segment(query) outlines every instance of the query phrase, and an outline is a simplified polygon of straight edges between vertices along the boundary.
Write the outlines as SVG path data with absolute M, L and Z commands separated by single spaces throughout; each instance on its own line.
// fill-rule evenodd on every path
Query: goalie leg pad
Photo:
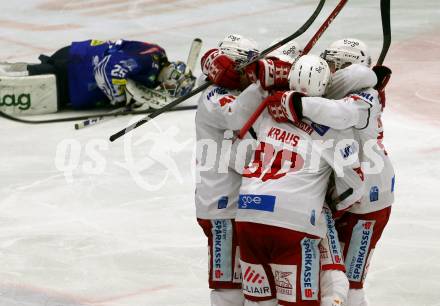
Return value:
M 6 76 L 0 76 L 0 110 L 6 113 L 14 115 L 33 115 L 54 113 L 58 111 L 57 88 L 55 75 L 38 75 L 36 76 L 24 76 L 20 77 Z

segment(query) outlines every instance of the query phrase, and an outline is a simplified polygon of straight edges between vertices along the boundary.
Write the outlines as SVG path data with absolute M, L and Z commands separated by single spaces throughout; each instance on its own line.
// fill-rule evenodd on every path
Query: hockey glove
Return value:
M 258 77 L 262 86 L 266 90 L 285 90 L 289 89 L 288 75 L 291 68 L 292 64 L 284 61 L 273 58 L 268 59 L 258 60 Z
M 377 77 L 378 81 L 374 89 L 378 90 L 379 100 L 382 106 L 382 109 L 385 108 L 386 100 L 385 92 L 385 88 L 390 79 L 392 72 L 388 67 L 384 66 L 375 66 L 372 68 L 375 73 Z
M 214 58 L 216 58 L 219 54 L 219 50 L 217 49 L 209 49 L 201 58 L 201 68 L 202 72 L 206 75 L 208 75 L 208 71 L 211 64 Z
M 385 89 L 386 86 L 391 76 L 392 72 L 388 67 L 384 66 L 375 66 L 372 68 L 375 73 L 377 77 L 378 81 L 374 89 L 379 90 L 377 91 Z
M 306 95 L 302 93 L 293 91 L 288 91 L 284 92 L 280 91 L 276 91 L 266 98 L 267 107 L 269 113 L 275 121 L 280 123 L 289 122 L 295 123 L 299 122 L 303 118 L 302 111 L 302 103 L 301 98 Z
M 204 63 L 202 59 L 202 66 L 207 72 L 208 79 L 216 85 L 226 88 L 231 89 L 236 89 L 240 88 L 240 75 L 238 71 L 235 70 L 236 66 L 235 61 L 226 55 L 213 51 L 204 61 Z

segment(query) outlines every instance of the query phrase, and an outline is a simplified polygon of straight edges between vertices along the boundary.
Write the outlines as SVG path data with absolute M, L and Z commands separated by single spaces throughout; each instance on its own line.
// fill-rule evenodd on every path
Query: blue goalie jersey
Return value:
M 151 88 L 157 87 L 158 83 L 157 78 L 160 71 L 167 59 L 164 49 L 157 45 L 149 43 L 134 41 L 119 40 L 115 42 L 108 41 L 89 40 L 80 42 L 72 42 L 70 49 L 70 55 L 68 67 L 69 91 L 69 96 L 72 108 L 81 109 L 93 108 L 99 103 L 110 101 L 111 104 L 115 104 L 125 102 L 125 86 L 128 78 Z

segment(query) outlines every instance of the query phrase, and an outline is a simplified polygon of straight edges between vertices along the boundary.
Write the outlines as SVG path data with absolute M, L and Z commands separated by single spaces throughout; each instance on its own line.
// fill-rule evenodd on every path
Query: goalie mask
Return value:
M 288 42 L 277 49 L 276 49 L 268 54 L 267 57 L 275 57 L 281 60 L 289 63 L 293 63 L 300 55 L 302 52 L 302 47 L 301 49 L 299 45 L 295 40 L 291 40 L 293 41 Z M 270 44 L 271 46 L 281 41 L 282 39 L 283 38 L 279 38 L 275 40 Z
M 229 34 L 220 42 L 218 48 L 221 54 L 225 54 L 234 59 L 236 63 L 240 65 L 244 63 L 248 62 L 255 58 L 259 53 L 257 45 L 255 41 L 245 38 L 243 36 L 236 34 Z
M 186 63 L 179 61 L 175 62 L 171 62 L 161 70 L 158 79 L 161 88 L 166 91 L 169 96 L 173 97 L 177 97 L 182 96 L 190 92 L 194 86 L 195 82 L 195 78 L 190 73 L 185 75 Z
M 303 55 L 296 61 L 289 74 L 289 83 L 290 89 L 303 93 L 309 96 L 320 96 L 324 95 L 327 87 L 331 81 L 330 77 L 331 73 L 327 62 L 318 56 L 312 55 Z
M 370 67 L 371 63 L 371 58 L 368 52 L 366 44 L 360 40 L 351 38 L 346 38 L 334 42 L 320 55 L 329 63 L 330 67 L 334 65 L 335 71 L 342 69 L 352 64 L 361 64 Z

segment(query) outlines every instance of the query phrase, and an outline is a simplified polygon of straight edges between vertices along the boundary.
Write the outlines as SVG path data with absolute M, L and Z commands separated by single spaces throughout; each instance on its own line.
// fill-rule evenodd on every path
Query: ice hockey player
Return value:
M 228 83 L 229 88 L 216 85 L 209 86 L 202 94 L 198 102 L 198 107 L 195 120 L 196 126 L 197 147 L 196 152 L 196 191 L 195 195 L 196 215 L 199 223 L 208 239 L 209 279 L 209 286 L 211 290 L 211 306 L 243 306 L 244 298 L 241 289 L 241 271 L 239 265 L 239 251 L 234 219 L 236 213 L 238 198 L 238 191 L 241 184 L 241 172 L 235 165 L 237 161 L 233 158 L 240 142 L 236 141 L 232 146 L 233 131 L 239 130 L 265 96 L 265 91 L 255 84 L 248 86 L 251 82 L 246 74 L 238 75 L 232 67 L 245 63 L 250 58 L 258 54 L 256 42 L 237 34 L 229 34 L 220 42 L 219 47 L 208 51 L 202 58 L 202 70 L 209 78 L 213 78 L 223 84 Z M 230 71 L 225 72 L 231 75 L 224 74 L 225 70 L 219 68 L 225 63 L 232 65 Z
M 255 124 L 259 145 L 255 151 L 253 163 L 244 171 L 236 220 L 240 249 L 241 266 L 243 273 L 243 289 L 246 299 L 245 305 L 320 305 L 319 294 L 319 281 L 320 263 L 318 245 L 324 233 L 318 223 L 323 207 L 330 174 L 335 170 L 340 177 L 334 188 L 334 195 L 339 195 L 351 187 L 354 192 L 336 205 L 337 209 L 344 210 L 360 198 L 363 193 L 363 182 L 357 154 L 357 148 L 352 129 L 337 131 L 314 123 L 309 120 L 293 125 L 284 118 L 278 121 L 279 104 L 290 100 L 293 96 L 300 97 L 304 94 L 294 91 L 273 93 L 268 97 L 269 107 L 260 117 Z M 317 56 L 307 55 L 300 58 L 293 68 L 289 76 L 294 89 L 304 91 L 310 96 L 322 96 L 330 80 L 330 71 L 326 62 Z
M 52 56 L 40 55 L 40 64 L 10 64 L 6 63 L 0 64 L 0 75 L 12 77 L 17 76 L 17 83 L 27 76 L 44 75 L 56 75 L 56 88 L 58 93 L 58 104 L 62 108 L 67 106 L 76 109 L 88 109 L 100 106 L 120 106 L 126 103 L 125 87 L 129 78 L 136 83 L 153 89 L 157 88 L 172 97 L 177 97 L 188 93 L 194 85 L 195 81 L 191 75 L 185 74 L 186 65 L 182 61 L 170 62 L 163 48 L 156 44 L 121 39 L 114 42 L 110 41 L 90 40 L 75 42 L 58 50 Z M 55 84 L 45 84 L 49 86 L 55 86 Z
M 355 134 L 360 144 L 360 155 L 366 179 L 365 193 L 360 202 L 355 204 L 337 222 L 338 231 L 344 250 L 345 263 L 350 284 L 347 306 L 364 306 L 368 305 L 363 287 L 374 249 L 388 221 L 394 199 L 394 183 L 395 179 L 394 170 L 388 155 L 383 146 L 383 130 L 381 115 L 385 100 L 379 101 L 378 90 L 384 100 L 384 89 L 389 77 L 390 70 L 382 66 L 373 68 L 377 75 L 369 68 L 371 61 L 366 44 L 357 39 L 347 38 L 332 43 L 324 52 L 322 56 L 334 70 L 333 83 L 326 95 L 329 99 L 310 97 L 304 97 L 290 104 L 290 109 L 297 110 L 294 115 L 288 117 L 293 121 L 304 116 L 316 122 L 336 129 L 355 128 Z

